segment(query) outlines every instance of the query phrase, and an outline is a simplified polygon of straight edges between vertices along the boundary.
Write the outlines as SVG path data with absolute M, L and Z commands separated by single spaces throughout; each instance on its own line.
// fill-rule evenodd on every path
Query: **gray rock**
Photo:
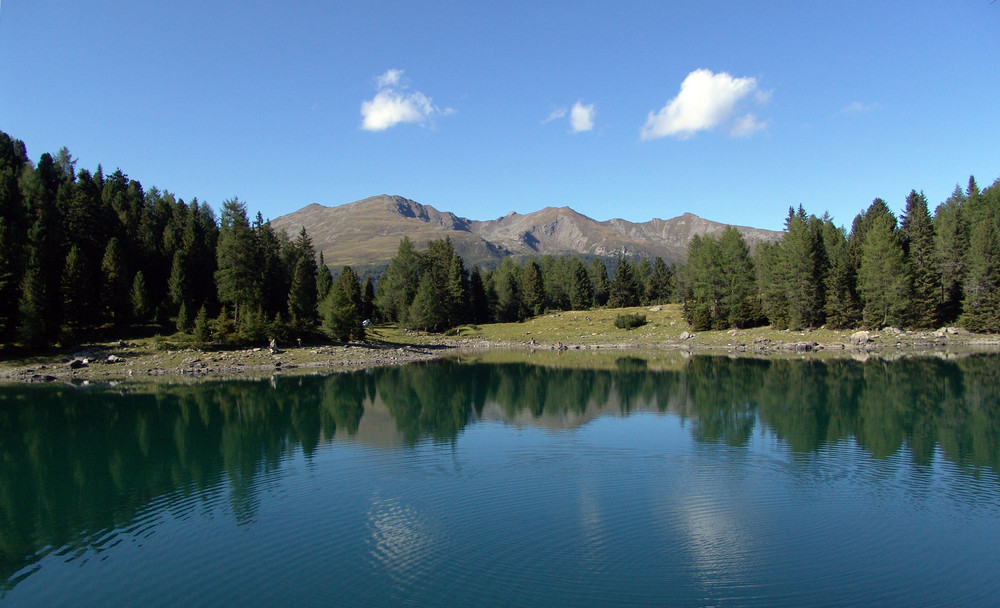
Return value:
M 871 339 L 871 335 L 869 331 L 859 331 L 852 334 L 850 338 L 852 344 L 860 344 L 858 345 L 867 344 Z

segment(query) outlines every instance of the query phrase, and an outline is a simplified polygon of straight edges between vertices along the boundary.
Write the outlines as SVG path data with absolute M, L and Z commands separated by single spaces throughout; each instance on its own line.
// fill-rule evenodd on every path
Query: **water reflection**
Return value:
M 942 457 L 973 475 L 1000 471 L 1000 367 L 997 356 L 972 356 L 958 360 L 912 359 L 891 362 L 760 360 L 696 356 L 669 370 L 651 370 L 643 358 L 623 357 L 599 368 L 552 368 L 522 363 L 495 364 L 446 362 L 315 377 L 173 386 L 88 387 L 6 387 L 0 390 L 0 581 L 10 589 L 48 549 L 79 550 L 94 546 L 112 530 L 124 528 L 149 504 L 168 496 L 170 501 L 223 488 L 237 521 L 252 522 L 258 507 L 259 481 L 298 451 L 311 460 L 320 446 L 337 441 L 361 442 L 377 447 L 412 446 L 424 441 L 451 443 L 474 421 L 488 419 L 553 428 L 576 427 L 607 413 L 622 415 L 640 411 L 670 412 L 684 419 L 695 440 L 741 448 L 759 431 L 769 431 L 794 452 L 809 454 L 850 439 L 877 458 L 893 457 L 905 446 L 916 465 L 928 465 Z M 405 576 L 410 552 L 428 550 L 417 510 L 392 501 L 371 504 L 372 556 Z M 602 538 L 602 514 L 581 487 L 578 507 L 589 534 Z M 689 521 L 694 531 L 706 528 L 697 520 Z M 698 546 L 710 550 L 715 540 L 707 539 Z

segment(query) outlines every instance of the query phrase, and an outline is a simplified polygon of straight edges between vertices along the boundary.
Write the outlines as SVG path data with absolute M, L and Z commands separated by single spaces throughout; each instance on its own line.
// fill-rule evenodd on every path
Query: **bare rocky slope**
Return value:
M 490 267 L 506 256 L 521 258 L 548 254 L 557 255 L 573 254 L 609 258 L 622 254 L 644 257 L 660 256 L 669 263 L 683 260 L 689 241 L 695 236 L 720 232 L 727 226 L 689 213 L 668 220 L 654 219 L 640 224 L 619 219 L 598 222 L 567 207 L 549 207 L 527 214 L 511 213 L 503 217 L 487 221 L 469 220 L 399 196 L 381 195 L 334 207 L 313 204 L 271 221 L 272 227 L 293 237 L 304 225 L 317 250 L 323 252 L 326 261 L 334 270 L 347 264 L 358 269 L 376 268 L 387 263 L 395 253 L 403 236 L 407 236 L 420 249 L 430 240 L 448 237 L 469 268 L 473 264 Z M 762 241 L 774 241 L 781 232 L 738 226 L 739 230 L 751 247 Z

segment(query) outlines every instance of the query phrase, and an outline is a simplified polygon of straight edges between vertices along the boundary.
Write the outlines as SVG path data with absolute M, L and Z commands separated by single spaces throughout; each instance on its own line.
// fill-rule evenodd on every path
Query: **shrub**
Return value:
M 633 328 L 640 327 L 646 324 L 647 320 L 645 315 L 633 314 L 617 315 L 614 323 L 616 328 L 629 330 Z

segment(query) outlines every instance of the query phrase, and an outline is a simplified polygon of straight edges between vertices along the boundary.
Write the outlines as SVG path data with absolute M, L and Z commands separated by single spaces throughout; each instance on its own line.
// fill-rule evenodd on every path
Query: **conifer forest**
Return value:
M 750 249 L 735 227 L 692 239 L 683 264 L 621 256 L 617 260 L 549 255 L 521 260 L 506 258 L 495 268 L 467 267 L 448 239 L 429 241 L 422 250 L 405 238 L 383 272 L 359 277 L 350 267 L 330 271 L 304 227 L 293 238 L 274 230 L 259 212 L 251 216 L 246 204 L 235 198 L 222 203 L 219 216 L 206 202 L 180 200 L 168 191 L 144 187 L 121 171 L 79 169 L 67 149 L 30 161 L 24 143 L 0 131 L 0 341 L 6 350 L 32 351 L 94 338 L 177 331 L 191 334 L 197 342 L 221 346 L 298 339 L 364 340 L 367 321 L 395 324 L 438 333 L 460 325 L 518 321 L 548 311 L 682 303 L 686 320 L 695 331 L 770 325 L 778 329 L 880 327 L 921 328 L 958 325 L 975 332 L 1000 332 L 1000 179 L 982 190 L 972 176 L 932 210 L 922 191 L 907 194 L 898 217 L 887 202 L 876 197 L 846 228 L 798 207 L 789 209 L 781 238 Z

